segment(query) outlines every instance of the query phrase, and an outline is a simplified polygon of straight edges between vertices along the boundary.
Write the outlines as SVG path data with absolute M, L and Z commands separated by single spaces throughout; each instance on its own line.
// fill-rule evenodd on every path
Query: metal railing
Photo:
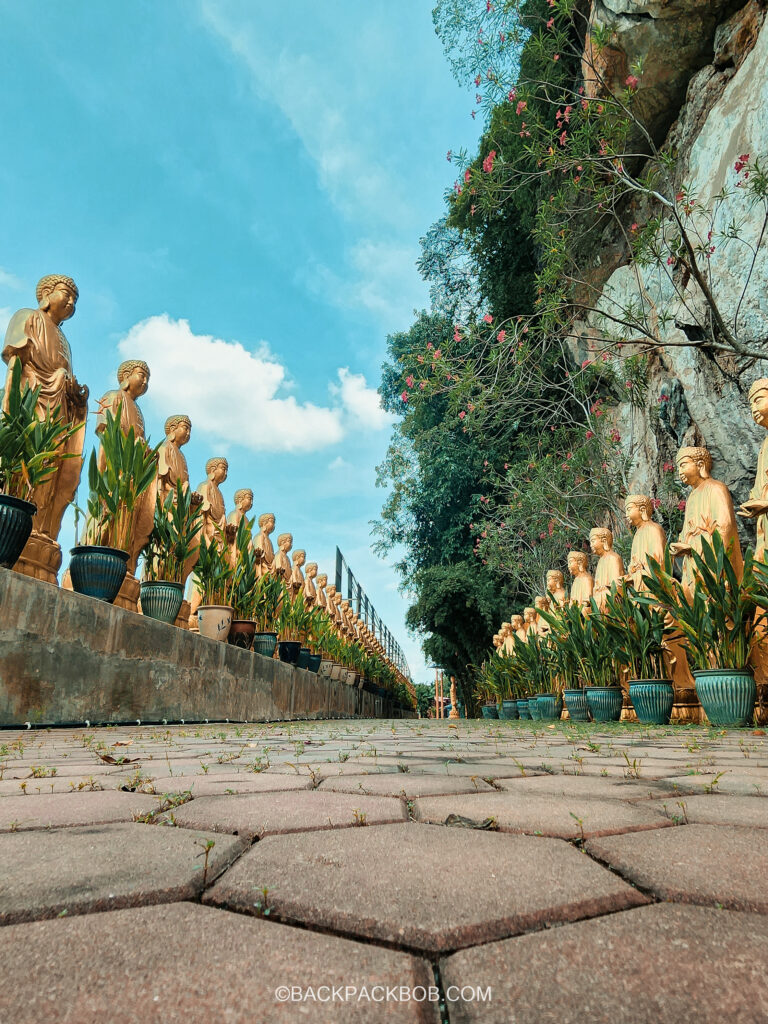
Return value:
M 410 679 L 410 672 L 406 658 L 400 646 L 384 623 L 354 575 L 339 548 L 336 547 L 336 570 L 335 583 L 337 591 L 349 601 L 354 612 L 358 614 L 382 645 L 386 655 L 389 659 L 403 675 Z

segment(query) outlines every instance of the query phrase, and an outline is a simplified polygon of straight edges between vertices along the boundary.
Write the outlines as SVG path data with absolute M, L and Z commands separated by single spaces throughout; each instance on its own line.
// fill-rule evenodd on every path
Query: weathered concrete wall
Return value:
M 0 726 L 49 725 L 113 723 L 200 721 L 257 721 L 392 716 L 390 703 L 363 691 L 269 659 L 5 570 L 0 568 Z

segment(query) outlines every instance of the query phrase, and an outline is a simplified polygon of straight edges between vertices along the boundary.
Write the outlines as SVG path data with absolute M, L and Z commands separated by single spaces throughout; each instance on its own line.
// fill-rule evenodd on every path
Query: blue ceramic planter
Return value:
M 96 599 L 112 603 L 117 596 L 127 572 L 128 552 L 104 546 L 84 545 L 71 548 L 70 575 L 74 591 Z
M 528 698 L 528 712 L 532 720 L 540 721 L 541 717 L 541 713 L 538 704 L 538 695 Z
M 526 699 L 519 699 L 517 702 L 519 716 L 520 720 L 530 720 L 531 716 L 529 710 L 529 701 Z
M 318 672 L 322 658 L 322 654 L 310 654 L 308 658 L 308 662 L 307 667 L 309 671 L 316 673 Z
M 519 715 L 518 716 L 517 700 L 503 700 L 501 706 L 499 713 L 499 717 L 505 719 L 518 719 Z
M 594 722 L 604 722 L 619 721 L 623 702 L 623 693 L 619 687 L 586 687 L 586 694 L 587 703 Z
M 554 721 L 559 720 L 562 710 L 562 701 L 557 693 L 538 695 L 536 701 L 540 719 L 548 721 Z
M 496 705 L 483 705 L 481 710 L 484 719 L 498 719 L 498 710 Z
M 300 642 L 296 641 L 279 641 L 278 646 L 278 651 L 280 660 L 286 663 L 296 666 L 297 664 L 301 648 Z
M 563 695 L 565 706 L 568 711 L 571 720 L 578 722 L 585 722 L 589 721 L 589 714 L 586 696 L 583 689 L 572 688 L 563 690 Z
M 20 556 L 32 530 L 34 516 L 37 511 L 37 506 L 33 503 L 8 495 L 0 494 L 0 566 L 7 568 L 12 568 Z
M 716 726 L 731 727 L 744 726 L 751 723 L 757 694 L 754 678 L 750 670 L 713 669 L 693 671 L 696 693 L 711 724 Z
M 173 624 L 178 616 L 184 596 L 184 584 L 170 581 L 143 581 L 140 587 L 141 611 L 143 615 L 166 623 Z
M 277 633 L 273 632 L 255 632 L 252 647 L 254 652 L 271 659 L 274 655 L 275 649 L 277 645 Z
M 674 698 L 674 692 L 671 682 L 664 680 L 635 680 L 629 682 L 629 696 L 639 721 L 643 724 L 669 724 Z
M 309 665 L 310 649 L 305 647 L 300 647 L 299 655 L 296 664 L 297 668 L 307 669 Z

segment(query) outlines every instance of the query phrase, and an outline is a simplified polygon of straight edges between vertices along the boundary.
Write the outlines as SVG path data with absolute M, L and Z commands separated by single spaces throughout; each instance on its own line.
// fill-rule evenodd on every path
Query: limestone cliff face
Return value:
M 655 138 L 677 154 L 679 182 L 685 182 L 699 207 L 711 206 L 724 186 L 735 185 L 734 163 L 743 152 L 768 160 L 768 27 L 764 0 L 750 0 L 746 5 L 710 0 L 593 0 L 592 20 L 613 29 L 614 47 L 603 63 L 618 85 L 634 60 L 644 60 L 639 98 L 649 116 Z M 768 363 L 707 354 L 683 344 L 697 338 L 694 311 L 703 302 L 693 283 L 676 280 L 679 296 L 666 274 L 629 265 L 625 262 L 609 275 L 603 289 L 603 303 L 637 301 L 640 285 L 648 311 L 660 313 L 665 351 L 650 358 L 648 407 L 642 411 L 621 405 L 615 417 L 624 442 L 634 444 L 635 467 L 629 489 L 655 493 L 660 483 L 662 462 L 670 460 L 680 444 L 704 443 L 712 450 L 716 472 L 731 488 L 737 501 L 745 500 L 753 481 L 758 448 L 766 434 L 752 423 L 747 398 L 748 387 L 757 376 L 768 376 Z M 742 239 L 719 245 L 711 258 L 713 294 L 729 325 L 736 324 L 742 340 L 768 340 L 768 232 L 762 237 L 763 209 L 752 207 L 741 189 L 718 209 L 716 229 L 724 229 L 735 221 Z

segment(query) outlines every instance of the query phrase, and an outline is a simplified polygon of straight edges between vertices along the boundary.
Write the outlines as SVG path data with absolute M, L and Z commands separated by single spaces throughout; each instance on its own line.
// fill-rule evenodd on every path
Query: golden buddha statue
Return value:
M 158 492 L 163 503 L 169 492 L 175 491 L 177 483 L 180 479 L 185 492 L 189 485 L 189 473 L 186 459 L 180 449 L 189 441 L 191 434 L 191 420 L 186 415 L 176 414 L 167 418 L 164 425 L 165 440 L 160 446 L 158 452 Z
M 766 561 L 766 550 L 768 543 L 768 437 L 767 434 L 759 451 L 754 485 L 747 501 L 742 504 L 737 514 L 743 517 L 756 519 L 756 536 L 755 561 Z M 758 425 L 768 430 L 768 378 L 760 378 L 753 383 L 749 392 L 750 407 L 753 420 Z
M 258 523 L 260 531 L 253 543 L 255 551 L 260 561 L 260 574 L 265 575 L 273 571 L 274 557 L 274 550 L 270 536 L 274 532 L 276 521 L 274 513 L 264 513 L 259 516 Z
M 236 491 L 234 495 L 235 509 L 227 517 L 227 524 L 235 527 L 236 532 L 243 517 L 252 509 L 253 503 L 253 491 L 248 488 L 241 488 Z
M 341 607 L 343 597 L 341 593 L 337 592 L 333 595 L 333 608 L 334 606 L 333 620 L 336 626 L 338 632 L 341 632 L 344 624 L 343 621 Z
M 733 503 L 729 490 L 724 483 L 711 477 L 712 459 L 709 451 L 702 447 L 683 447 L 678 451 L 677 458 L 678 473 L 683 484 L 692 488 L 686 502 L 683 527 L 678 541 L 669 545 L 670 551 L 675 558 L 683 557 L 682 585 L 689 597 L 695 588 L 695 565 L 690 552 L 701 553 L 702 537 L 711 539 L 716 531 L 720 535 L 737 577 L 740 581 L 743 571 L 743 562 Z
M 500 633 L 493 634 L 492 642 L 495 650 L 499 651 L 501 647 L 503 641 Z
M 278 548 L 275 553 L 272 568 L 273 574 L 281 578 L 287 586 L 291 580 L 292 570 L 291 562 L 288 556 L 293 544 L 293 537 L 291 533 L 284 533 L 279 536 L 277 542 Z
M 317 596 L 317 590 L 315 582 L 318 572 L 318 564 L 314 562 L 306 563 L 305 573 L 304 590 L 304 597 L 307 608 L 312 608 L 316 606 Z
M 326 589 L 328 581 L 328 577 L 326 573 L 317 574 L 317 588 L 315 600 L 315 606 L 325 611 L 327 602 Z M 307 568 L 307 576 L 309 572 L 309 565 Z
M 75 496 L 80 478 L 87 411 L 88 388 L 79 384 L 73 374 L 70 347 L 60 325 L 74 314 L 79 292 L 73 280 L 63 275 L 48 275 L 39 281 L 35 292 L 39 309 L 21 309 L 12 316 L 6 331 L 2 357 L 7 366 L 6 393 L 15 362 L 20 361 L 22 369 L 22 385 L 33 389 L 39 387 L 38 414 L 41 418 L 58 407 L 62 422 L 80 427 L 60 447 L 61 457 L 52 474 L 32 492 L 30 499 L 37 506 L 32 533 L 13 570 L 55 585 L 62 558 L 61 549 L 57 541 L 64 512 Z
M 327 585 L 326 596 L 326 605 L 325 609 L 332 623 L 335 623 L 335 598 L 338 590 L 334 584 Z
M 539 636 L 544 637 L 548 635 L 551 631 L 551 627 L 542 616 L 538 614 L 541 611 L 549 612 L 550 608 L 550 601 L 546 596 L 540 595 L 535 597 L 534 602 L 534 606 L 536 610 L 536 631 Z
M 292 600 L 304 591 L 305 579 L 302 567 L 305 563 L 306 559 L 306 551 L 303 549 L 295 549 L 292 555 L 292 559 L 293 565 L 289 582 L 289 588 Z
M 451 677 L 450 690 L 451 709 L 449 713 L 449 719 L 459 719 L 460 715 L 457 703 L 457 691 L 454 677 Z
M 121 363 L 117 370 L 118 389 L 109 391 L 99 400 L 95 432 L 99 437 L 106 428 L 106 417 L 108 412 L 116 419 L 119 414 L 121 431 L 127 435 L 132 428 L 136 438 L 145 438 L 145 421 L 138 405 L 138 398 L 144 395 L 148 388 L 150 373 L 148 365 L 143 360 L 128 360 Z M 156 481 L 137 499 L 131 529 L 130 546 L 126 576 L 114 604 L 118 607 L 137 612 L 140 586 L 135 574 L 139 556 L 153 529 L 157 487 Z M 97 457 L 97 466 L 102 473 L 106 470 L 106 458 L 103 450 L 100 446 Z
M 499 652 L 507 656 L 511 654 L 514 640 L 512 633 L 511 622 L 503 622 L 500 627 L 499 634 L 501 641 L 499 648 Z
M 558 569 L 552 569 L 547 572 L 546 577 L 546 589 L 556 607 L 564 606 L 568 601 L 568 597 L 564 582 L 564 577 L 562 571 Z
M 511 626 L 514 633 L 514 638 L 523 642 L 525 642 L 527 638 L 523 616 L 519 614 L 511 615 Z
M 533 635 L 538 632 L 538 615 L 535 607 L 525 607 L 523 618 L 525 631 L 527 636 Z
M 666 543 L 666 534 L 662 526 L 653 520 L 653 504 L 650 496 L 639 494 L 629 494 L 625 500 L 625 516 L 628 526 L 634 531 L 628 572 L 624 579 L 631 581 L 637 592 L 644 592 L 643 575 L 648 573 L 648 559 L 652 558 L 663 566 Z
M 618 589 L 622 582 L 625 574 L 623 560 L 619 554 L 613 550 L 613 535 L 610 529 L 603 527 L 597 527 L 590 530 L 589 541 L 592 553 L 598 557 L 597 567 L 595 572 L 593 595 L 598 606 L 602 610 L 605 606 L 607 597 L 614 583 Z
M 209 544 L 214 541 L 221 547 L 230 541 L 234 535 L 232 527 L 227 524 L 225 501 L 218 486 L 228 478 L 228 460 L 223 457 L 213 457 L 206 462 L 207 479 L 197 486 L 196 492 L 201 498 L 202 519 L 201 538 Z M 190 605 L 189 627 L 191 631 L 197 630 L 197 611 L 203 599 L 194 578 L 189 599 Z
M 571 588 L 570 597 L 570 603 L 579 605 L 584 610 L 588 610 L 590 606 L 590 601 L 593 595 L 594 581 L 588 570 L 588 561 L 586 553 L 581 551 L 570 551 L 568 555 L 568 570 L 574 581 Z

